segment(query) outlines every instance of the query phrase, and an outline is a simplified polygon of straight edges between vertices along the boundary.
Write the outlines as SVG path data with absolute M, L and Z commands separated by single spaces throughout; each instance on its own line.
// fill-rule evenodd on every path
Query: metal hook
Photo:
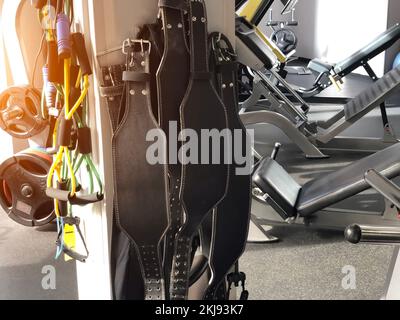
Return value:
M 131 39 L 129 38 L 125 39 L 123 42 L 122 49 L 122 53 L 125 55 L 129 54 L 128 53 L 126 49 L 126 48 L 131 46 Z
M 141 53 L 143 57 L 145 53 L 144 47 L 144 44 L 143 39 L 140 39 L 141 49 Z

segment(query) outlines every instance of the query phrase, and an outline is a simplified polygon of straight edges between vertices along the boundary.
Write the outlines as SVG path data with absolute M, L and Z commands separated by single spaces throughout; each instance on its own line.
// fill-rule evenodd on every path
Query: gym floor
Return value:
M 281 239 L 280 243 L 259 245 L 249 244 L 241 262 L 241 267 L 248 276 L 248 288 L 251 299 L 381 299 L 385 293 L 385 283 L 394 248 L 389 246 L 371 246 L 367 245 L 355 246 L 346 243 L 341 232 L 330 232 L 285 226 L 273 228 L 270 232 Z M 30 229 L 20 226 L 9 220 L 5 214 L 0 214 L 0 299 L 78 299 L 75 263 L 55 262 L 54 258 L 56 233 L 53 226 L 43 229 Z M 257 126 L 256 138 L 258 151 L 268 154 L 275 142 L 282 142 L 285 146 L 279 156 L 279 161 L 300 180 L 309 179 L 323 170 L 316 162 L 309 163 L 287 140 L 281 132 L 266 126 Z M 382 133 L 379 111 L 370 114 L 346 132 L 346 136 L 374 136 L 379 137 Z M 57 273 L 57 289 L 47 291 L 42 288 L 42 268 L 49 265 L 56 267 Z M 341 282 L 345 276 L 341 270 L 346 266 L 353 266 L 356 271 L 356 290 L 344 290 Z M 314 106 L 310 117 L 324 118 L 328 117 L 337 110 L 335 106 Z M 329 162 L 341 166 L 363 155 L 336 154 Z M 390 108 L 389 113 L 394 128 L 400 129 L 400 109 Z M 299 173 L 299 166 L 307 166 L 307 173 Z M 394 102 L 400 106 L 400 99 Z M 336 167 L 329 165 L 331 171 Z

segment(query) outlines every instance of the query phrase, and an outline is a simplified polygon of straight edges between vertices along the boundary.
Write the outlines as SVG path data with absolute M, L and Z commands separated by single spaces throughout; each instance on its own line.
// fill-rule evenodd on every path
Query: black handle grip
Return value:
M 89 59 L 85 44 L 85 42 L 83 34 L 79 33 L 74 33 L 73 35 L 72 33 L 72 38 L 73 48 L 77 56 L 82 72 L 83 75 L 91 75 L 92 73 L 91 65 Z
M 400 244 L 400 228 L 395 226 L 391 227 L 381 226 L 351 225 L 345 229 L 345 239 L 349 242 L 353 244 L 365 243 L 374 244 L 380 244 L 387 245 Z
M 78 129 L 78 148 L 79 152 L 83 155 L 87 155 L 92 153 L 92 147 L 91 132 L 90 128 L 86 127 L 84 127 Z
M 87 205 L 96 203 L 101 201 L 104 199 L 104 195 L 98 193 L 86 195 L 76 195 L 72 197 L 69 191 L 60 190 L 60 189 L 51 188 L 47 188 L 46 193 L 46 195 L 50 198 L 58 200 L 62 202 L 68 202 L 72 205 L 84 206 Z
M 47 44 L 48 49 L 47 52 L 47 57 L 48 77 L 48 81 L 52 83 L 63 84 L 64 73 L 64 69 L 62 65 L 59 61 L 58 54 L 58 49 L 57 42 L 55 41 L 49 41 Z
M 70 203 L 73 205 L 83 206 L 96 203 L 101 201 L 104 199 L 104 195 L 103 194 L 95 193 L 94 194 L 86 195 L 77 195 L 73 197 L 70 197 Z
M 57 144 L 59 146 L 65 147 L 69 147 L 71 146 L 72 138 L 72 131 L 73 121 L 71 120 L 66 120 L 65 117 L 62 117 L 59 127 L 58 131 Z

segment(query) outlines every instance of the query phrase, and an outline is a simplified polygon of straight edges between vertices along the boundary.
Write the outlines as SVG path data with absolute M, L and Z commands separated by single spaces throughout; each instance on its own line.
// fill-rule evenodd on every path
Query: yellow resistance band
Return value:
M 65 112 L 65 117 L 67 121 L 72 120 L 74 114 L 78 109 L 87 95 L 89 88 L 89 79 L 87 74 L 84 77 L 83 89 L 79 98 L 71 110 L 70 107 L 70 102 L 69 98 L 70 94 L 70 70 L 71 60 L 67 58 L 64 62 L 64 90 Z M 73 168 L 69 149 L 66 147 L 60 146 L 58 153 L 55 157 L 48 176 L 47 183 L 47 187 L 51 188 L 53 184 L 53 179 L 55 171 L 60 172 L 60 167 L 65 154 L 68 169 L 71 175 L 71 196 L 75 196 L 77 187 L 76 179 Z M 57 138 L 57 129 L 55 129 L 53 136 L 53 141 L 55 145 Z M 77 87 L 79 87 L 79 83 L 82 75 L 80 70 L 77 83 Z M 58 202 L 56 206 L 56 214 L 59 208 Z M 58 172 L 59 177 L 58 178 L 60 182 L 61 176 Z

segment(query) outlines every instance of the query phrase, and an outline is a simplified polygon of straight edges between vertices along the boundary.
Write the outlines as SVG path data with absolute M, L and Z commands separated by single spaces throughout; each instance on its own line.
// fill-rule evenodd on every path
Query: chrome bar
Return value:
M 354 244 L 365 243 L 387 245 L 400 244 L 400 227 L 387 227 L 359 225 L 353 225 L 346 228 L 345 233 L 345 239 L 349 242 Z
M 398 208 L 400 209 L 400 188 L 395 184 L 374 170 L 369 170 L 365 175 L 365 180 L 371 187 L 377 191 L 384 197 L 392 203 Z

